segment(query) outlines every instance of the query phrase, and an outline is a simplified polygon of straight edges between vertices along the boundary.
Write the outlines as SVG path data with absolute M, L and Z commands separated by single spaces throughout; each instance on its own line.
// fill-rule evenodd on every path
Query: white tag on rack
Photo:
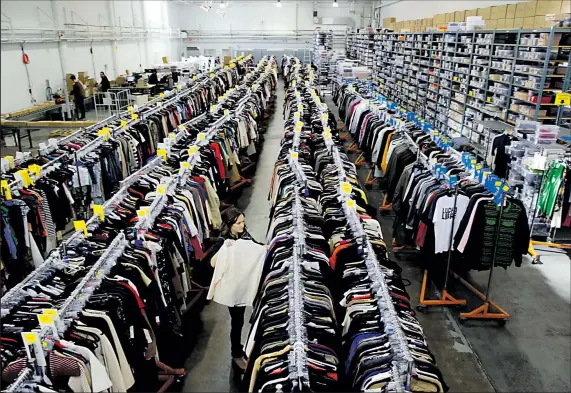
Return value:
M 53 147 L 57 147 L 57 139 L 53 138 L 49 138 L 48 140 L 48 144 Z
M 39 143 L 39 149 L 41 150 L 45 150 L 47 147 L 48 146 L 44 143 Z

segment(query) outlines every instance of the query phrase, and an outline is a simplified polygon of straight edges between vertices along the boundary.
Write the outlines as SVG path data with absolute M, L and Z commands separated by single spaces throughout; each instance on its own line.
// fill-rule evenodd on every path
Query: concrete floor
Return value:
M 555 392 L 571 390 L 570 361 L 571 305 L 570 292 L 571 262 L 566 254 L 551 250 L 540 252 L 545 265 L 531 265 L 529 258 L 521 268 L 499 269 L 494 271 L 493 299 L 512 315 L 503 328 L 490 321 L 458 323 L 459 310 L 453 309 L 434 308 L 418 315 L 428 341 L 451 392 Z M 187 374 L 183 390 L 187 392 L 237 391 L 237 377 L 232 369 L 229 346 L 229 331 L 230 321 L 227 308 L 210 302 L 201 313 L 201 328 L 197 330 L 194 350 L 186 362 Z M 273 169 L 283 131 L 281 112 L 284 96 L 283 85 L 279 87 L 275 116 L 271 120 L 253 184 L 241 196 L 238 205 L 245 213 L 249 230 L 256 239 L 263 241 L 269 220 L 267 196 Z M 403 268 L 402 276 L 412 282 L 407 289 L 414 305 L 418 304 L 422 275 L 415 254 L 394 254 L 390 245 L 392 218 L 378 215 L 392 256 Z M 478 300 L 451 279 L 450 291 L 459 298 L 468 298 L 468 311 L 478 306 Z M 484 288 L 488 277 L 486 272 L 470 274 L 469 280 L 480 288 Z M 368 194 L 370 203 L 374 206 L 380 205 L 382 194 L 372 189 Z M 358 170 L 362 182 L 366 178 L 365 168 Z M 328 96 L 325 101 L 331 108 L 335 107 Z M 436 290 L 433 285 L 428 292 L 433 297 Z M 244 340 L 249 328 L 247 323 L 243 331 Z
M 231 392 L 238 391 L 239 376 L 235 375 L 231 365 L 230 344 L 230 317 L 227 307 L 211 302 L 205 306 L 201 314 L 203 328 L 197 333 L 196 346 L 186 363 L 187 374 L 183 390 L 185 392 Z M 254 180 L 251 186 L 245 189 L 237 205 L 245 213 L 247 229 L 257 241 L 264 242 L 269 221 L 270 205 L 268 201 L 269 188 L 284 129 L 284 122 L 282 112 L 285 94 L 281 80 L 278 89 L 275 114 L 270 120 L 268 129 L 264 136 L 265 140 L 263 149 L 259 159 Z M 249 330 L 249 323 L 245 323 L 242 334 L 244 343 Z M 252 310 L 248 308 L 246 312 L 246 321 L 248 321 Z

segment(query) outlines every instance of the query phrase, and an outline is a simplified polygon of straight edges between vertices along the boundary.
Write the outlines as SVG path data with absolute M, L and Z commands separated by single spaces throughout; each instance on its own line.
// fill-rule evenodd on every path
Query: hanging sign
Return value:
M 159 95 L 161 99 L 164 99 L 165 95 L 162 91 Z
M 163 195 L 166 194 L 166 184 L 159 184 L 157 188 L 157 192 L 159 195 Z
M 184 131 L 185 130 L 185 126 L 181 124 L 181 125 L 178 126 L 178 127 L 180 131 Z
M 188 150 L 189 155 L 192 155 L 198 152 L 198 147 L 196 145 L 192 145 Z
M 73 224 L 76 232 L 77 231 L 83 230 L 85 237 L 89 236 L 88 235 L 87 227 L 86 226 L 86 222 L 83 220 L 77 220 L 79 221 L 74 221 Z
M 210 111 L 213 112 L 217 110 L 217 105 L 213 105 L 210 107 Z
M 99 219 L 102 221 L 104 221 L 104 206 L 102 205 L 93 205 L 92 207 L 94 215 L 99 215 Z
M 206 133 L 202 132 L 197 135 L 197 139 L 200 141 L 204 141 L 206 138 Z
M 105 127 L 100 130 L 98 130 L 98 135 L 102 137 L 104 141 L 107 141 L 110 137 L 110 131 L 108 127 Z M 123 122 L 125 120 L 121 121 Z M 120 124 L 123 125 L 122 123 Z
M 163 159 L 163 161 L 167 161 L 167 153 L 165 149 L 157 149 L 157 155 Z
M 124 129 L 126 129 L 127 125 L 127 121 L 125 120 L 121 120 L 121 127 Z
M 170 139 L 176 139 L 176 134 L 174 133 L 170 133 L 168 134 L 169 138 Z
M 298 158 L 298 152 L 292 151 L 290 154 L 291 158 L 295 160 L 299 159 Z
M 9 163 L 10 168 L 13 169 L 15 167 L 14 162 L 14 157 L 12 156 L 4 156 L 4 157 Z
M 11 192 L 8 181 L 6 180 L 1 180 L 0 188 L 2 189 L 2 194 L 6 200 L 12 200 Z
M 136 123 L 138 120 L 138 114 L 134 113 L 132 113 L 132 118 Z
M 25 187 L 29 187 L 29 186 L 34 184 L 30 177 L 29 173 L 27 169 L 24 169 L 17 171 L 17 175 L 18 173 L 21 177 Z
M 134 110 L 133 106 L 130 105 L 127 107 L 128 111 L 132 113 Z
M 340 182 L 340 187 L 341 191 L 343 194 L 350 195 L 352 191 L 352 187 L 350 183 L 346 182 Z
M 571 94 L 569 93 L 557 93 L 555 97 L 555 104 L 559 106 L 567 106 L 571 105 Z
M 33 173 L 36 177 L 37 178 L 39 178 L 41 174 L 41 166 L 37 165 L 38 164 L 34 164 L 29 166 L 28 165 L 28 170 Z
M 356 204 L 354 200 L 351 199 L 346 201 L 346 206 L 353 209 L 356 209 Z

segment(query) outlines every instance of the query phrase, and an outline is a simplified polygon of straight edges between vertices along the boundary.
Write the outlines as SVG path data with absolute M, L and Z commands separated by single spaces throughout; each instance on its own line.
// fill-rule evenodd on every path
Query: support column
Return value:
M 114 5 L 114 0 L 108 0 L 107 2 L 108 6 L 110 23 L 111 27 L 111 33 L 113 38 L 116 37 L 117 31 L 116 27 L 117 25 L 115 16 Z M 116 50 L 117 44 L 118 44 L 116 40 L 112 38 L 111 42 L 112 56 L 112 62 L 114 70 L 114 74 L 113 79 L 117 78 L 119 76 L 120 72 L 117 61 Z
M 62 32 L 59 31 L 61 28 L 61 24 L 60 19 L 55 2 L 55 0 L 50 0 L 52 11 L 52 15 L 54 23 L 54 28 L 58 30 L 58 38 L 57 44 L 59 61 L 60 61 L 60 67 L 62 75 L 64 95 L 67 115 L 70 121 L 72 117 L 71 114 L 70 99 L 68 90 L 67 86 L 66 75 L 63 58 L 62 51 L 62 43 L 61 36 Z

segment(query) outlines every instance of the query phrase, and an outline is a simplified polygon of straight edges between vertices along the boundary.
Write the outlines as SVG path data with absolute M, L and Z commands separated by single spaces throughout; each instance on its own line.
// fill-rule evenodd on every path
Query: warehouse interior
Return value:
M 1 0 L 1 165 L 0 212 L 2 219 L 0 267 L 2 391 L 182 392 L 301 391 L 449 392 L 565 392 L 571 389 L 571 4 L 570 0 L 464 0 Z

